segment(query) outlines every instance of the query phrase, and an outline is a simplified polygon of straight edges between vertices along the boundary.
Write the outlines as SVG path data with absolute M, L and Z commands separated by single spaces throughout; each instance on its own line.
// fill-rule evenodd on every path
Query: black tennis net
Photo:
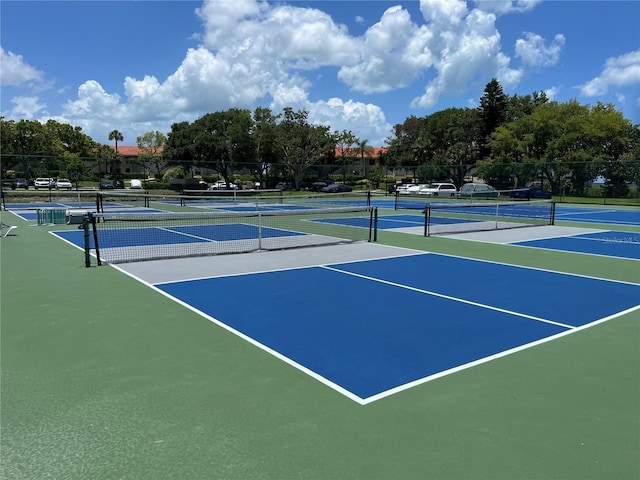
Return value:
M 377 211 L 375 207 L 342 207 L 329 209 L 261 210 L 246 212 L 183 212 L 129 213 L 123 212 L 90 214 L 90 221 L 93 231 L 93 248 L 99 263 L 121 263 L 172 258 L 240 253 L 268 250 L 275 250 L 376 240 Z
M 359 191 L 344 193 L 310 193 L 305 194 L 297 193 L 293 195 L 282 191 L 248 190 L 230 191 L 196 191 L 190 194 L 151 194 L 141 191 L 136 193 L 111 191 L 98 192 L 96 200 L 96 212 L 104 212 L 117 211 L 132 208 L 142 209 L 179 210 L 199 209 L 227 211 L 236 211 L 278 209 L 292 209 L 296 207 L 323 208 L 329 208 L 353 206 L 358 207 L 371 205 L 371 193 L 367 191 Z
M 425 236 L 444 234 L 462 233 L 534 226 L 553 225 L 555 220 L 555 202 L 551 200 L 539 200 L 535 201 L 527 201 L 497 202 L 493 201 L 468 203 L 457 202 L 435 203 L 427 203 L 424 210 L 425 218 Z

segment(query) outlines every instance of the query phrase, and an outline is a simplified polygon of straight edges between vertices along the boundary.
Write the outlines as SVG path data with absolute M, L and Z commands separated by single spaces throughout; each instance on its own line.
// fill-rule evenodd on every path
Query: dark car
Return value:
M 321 192 L 330 193 L 339 193 L 350 192 L 353 190 L 350 186 L 342 184 L 331 184 L 321 189 Z
M 14 178 L 11 184 L 11 189 L 14 190 L 20 188 L 27 190 L 29 187 L 28 181 L 24 178 Z
M 114 184 L 110 181 L 104 180 L 106 181 L 101 181 L 99 185 L 100 190 L 107 190 L 105 189 L 113 190 L 114 188 Z
M 333 182 L 329 181 L 316 181 L 311 184 L 310 189 L 312 191 L 318 192 L 322 190 L 324 188 L 328 186 L 333 184 Z
M 548 192 L 538 187 L 529 187 L 522 189 L 514 190 L 510 192 L 510 198 L 519 199 L 551 199 L 552 195 Z
M 292 190 L 292 188 L 291 184 L 284 182 L 279 182 L 275 187 L 275 189 L 283 191 L 288 191 Z
M 115 179 L 114 181 L 113 179 L 113 188 L 116 189 L 124 189 L 125 187 L 125 185 L 124 180 L 119 179 Z

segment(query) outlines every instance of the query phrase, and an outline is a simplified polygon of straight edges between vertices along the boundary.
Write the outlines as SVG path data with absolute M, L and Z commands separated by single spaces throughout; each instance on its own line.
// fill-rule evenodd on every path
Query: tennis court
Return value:
M 6 205 L 6 209 L 22 220 L 34 222 L 38 220 L 38 215 L 44 212 L 53 211 L 59 212 L 63 219 L 66 211 L 76 209 L 81 210 L 92 211 L 96 211 L 96 202 L 78 201 L 80 202 L 56 202 L 10 203 Z M 162 211 L 156 209 L 143 207 L 139 208 L 129 206 L 113 202 L 109 202 L 104 205 L 111 211 L 126 211 L 130 213 L 148 213 Z
M 560 206 L 556 212 L 556 219 L 563 221 L 609 224 L 617 225 L 636 226 L 640 226 L 640 212 L 638 209 L 622 208 L 604 208 L 565 206 Z
M 356 209 L 342 215 L 321 207 L 285 215 L 281 212 L 195 212 L 195 218 L 165 213 L 105 212 L 97 228 L 98 242 L 120 229 L 113 266 L 84 267 L 85 232 L 76 225 L 38 226 L 2 211 L 2 221 L 18 227 L 1 241 L 2 277 L 2 476 L 8 478 L 117 478 L 330 479 L 338 478 L 399 479 L 634 479 L 639 477 L 640 270 L 634 254 L 582 253 L 534 243 L 555 238 L 619 248 L 636 247 L 637 226 L 563 221 L 561 225 L 424 237 L 424 214 L 386 210 L 378 216 L 378 242 L 367 242 L 366 215 Z M 189 250 L 205 244 L 252 241 L 261 230 L 276 250 L 203 256 Z M 191 256 L 137 261 L 140 250 L 156 250 L 155 238 L 165 238 Z M 320 236 L 344 238 L 345 243 L 278 249 L 278 242 Z M 207 229 L 193 221 L 198 215 L 209 217 Z M 234 229 L 236 237 L 218 236 Z
M 539 239 L 516 242 L 512 244 L 528 247 L 547 249 L 613 257 L 635 260 L 640 260 L 640 234 L 636 233 L 620 231 L 598 231 L 598 232 Z
M 233 274 L 202 278 L 203 265 L 194 273 L 196 278 L 188 279 L 178 264 L 168 268 L 181 279 L 173 281 L 153 282 L 158 273 L 147 267 L 143 274 L 135 265 L 118 267 L 175 300 L 357 402 L 363 405 L 420 384 L 559 337 L 639 309 L 640 289 L 637 285 L 434 254 L 401 254 L 394 258 L 383 246 L 360 246 L 359 250 L 368 249 L 372 258 L 355 262 L 316 264 L 327 253 L 310 250 L 305 255 L 307 265 L 240 274 L 234 269 Z M 308 285 L 323 285 L 323 294 L 331 298 L 332 310 L 315 309 L 319 292 Z M 483 278 L 483 285 L 471 290 L 459 279 L 467 276 Z M 613 299 L 606 303 L 593 305 L 580 301 L 586 296 L 597 296 Z M 210 270 L 223 271 L 218 259 L 204 260 Z M 251 292 L 251 303 L 237 293 L 242 291 Z M 411 315 L 398 315 L 399 305 Z M 352 247 L 346 247 L 344 258 L 349 258 Z M 425 274 L 434 271 L 446 273 L 436 276 Z M 264 259 L 270 263 L 279 263 L 274 259 Z

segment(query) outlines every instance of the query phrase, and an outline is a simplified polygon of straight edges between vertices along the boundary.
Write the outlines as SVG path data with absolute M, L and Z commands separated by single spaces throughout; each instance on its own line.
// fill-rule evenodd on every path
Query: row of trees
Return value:
M 241 164 L 244 168 L 248 167 L 263 181 L 269 169 L 276 176 L 291 179 L 296 189 L 300 188 L 304 177 L 312 167 L 319 165 L 342 165 L 343 172 L 355 154 L 363 157 L 370 154 L 371 150 L 366 140 L 361 140 L 348 130 L 331 132 L 329 126 L 311 124 L 308 119 L 308 111 L 295 111 L 288 107 L 276 116 L 268 108 L 257 108 L 253 113 L 248 110 L 236 109 L 206 114 L 193 122 L 184 122 L 173 124 L 167 137 L 161 157 L 170 165 L 178 164 L 188 168 L 193 167 L 215 170 L 227 182 L 231 181 L 234 172 Z M 141 149 L 160 145 L 158 132 L 143 139 L 137 139 Z M 322 172 L 316 172 L 315 176 L 323 176 Z
M 394 138 L 389 139 L 389 148 L 383 161 L 384 165 L 410 167 L 420 182 L 435 180 L 449 180 L 461 186 L 465 177 L 473 173 L 499 188 L 517 188 L 540 178 L 555 193 L 570 193 L 581 194 L 588 182 L 602 175 L 606 180 L 609 193 L 617 196 L 625 194 L 628 182 L 640 183 L 640 130 L 611 105 L 599 103 L 595 106 L 583 105 L 574 100 L 564 103 L 550 101 L 544 93 L 535 92 L 531 95 L 506 95 L 496 79 L 487 84 L 478 108 L 449 108 L 421 118 L 410 117 L 394 129 Z
M 372 149 L 366 140 L 361 140 L 348 130 L 331 132 L 328 126 L 310 124 L 307 112 L 285 108 L 278 116 L 265 108 L 258 108 L 254 111 L 235 109 L 207 114 L 192 122 L 174 123 L 167 136 L 158 131 L 149 131 L 135 140 L 139 148 L 139 158 L 127 160 L 139 164 L 149 173 L 161 174 L 167 168 L 178 166 L 173 172 L 209 169 L 218 173 L 225 181 L 230 182 L 237 168 L 248 169 L 263 179 L 269 169 L 274 176 L 292 180 L 296 188 L 300 188 L 305 175 L 311 167 L 319 164 L 342 165 L 343 172 L 355 154 L 369 155 Z M 87 160 L 98 165 L 101 173 L 119 174 L 118 143 L 125 139 L 119 130 L 110 131 L 108 139 L 115 142 L 115 150 L 106 145 L 99 144 L 81 132 L 81 128 L 62 124 L 52 120 L 44 124 L 31 120 L 7 121 L 1 118 L 2 134 L 2 158 L 20 162 L 24 172 L 35 171 L 37 175 L 47 176 L 46 171 L 60 171 L 73 180 L 80 180 L 87 172 Z
M 440 180 L 451 181 L 459 186 L 471 175 L 481 177 L 498 188 L 519 187 L 538 179 L 545 181 L 554 193 L 581 193 L 588 182 L 601 175 L 606 179 L 610 195 L 624 195 L 628 182 L 640 183 L 640 130 L 610 104 L 582 105 L 574 100 L 564 103 L 551 101 L 541 91 L 522 96 L 505 94 L 499 82 L 493 78 L 486 86 L 478 108 L 449 108 L 424 117 L 409 116 L 402 124 L 396 125 L 387 141 L 388 147 L 378 160 L 379 167 L 409 169 L 419 183 Z M 313 169 L 313 176 L 323 178 L 341 168 L 344 176 L 348 164 L 357 156 L 364 158 L 372 153 L 367 140 L 358 139 L 351 131 L 331 131 L 329 126 L 310 124 L 307 112 L 286 108 L 276 116 L 267 107 L 254 110 L 234 109 L 209 113 L 193 121 L 172 124 L 170 133 L 148 132 L 136 139 L 140 154 L 137 160 L 146 171 L 160 174 L 169 167 L 179 166 L 188 173 L 195 168 L 214 170 L 228 183 L 239 168 L 248 169 L 262 181 L 268 170 L 273 176 L 292 180 L 296 188 L 300 188 L 304 178 Z M 103 172 L 119 173 L 117 145 L 125 139 L 119 130 L 110 131 L 108 139 L 115 142 L 115 149 L 94 141 L 76 127 L 50 120 L 44 124 L 31 120 L 9 121 L 0 118 L 2 157 L 20 160 L 26 173 L 35 163 L 39 168 L 63 171 L 71 178 L 81 178 L 87 171 L 87 158 Z

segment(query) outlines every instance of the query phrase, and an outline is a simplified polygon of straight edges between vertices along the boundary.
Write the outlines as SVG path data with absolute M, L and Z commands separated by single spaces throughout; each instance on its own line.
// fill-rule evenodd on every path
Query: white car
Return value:
M 36 190 L 40 189 L 41 188 L 47 189 L 51 188 L 55 188 L 56 184 L 55 180 L 52 178 L 48 178 L 38 177 L 34 182 L 34 186 Z
M 433 183 L 421 189 L 418 193 L 422 195 L 437 196 L 455 196 L 457 192 L 455 185 L 451 183 Z
M 227 184 L 225 181 L 221 180 L 215 183 L 209 187 L 208 186 L 208 190 L 222 190 L 227 189 Z M 235 184 L 230 182 L 228 186 L 228 188 L 233 190 L 238 189 L 238 186 Z
M 418 186 L 415 184 L 401 184 L 403 185 L 399 185 L 396 190 L 398 194 L 408 194 L 409 192 L 408 193 L 409 188 L 416 187 Z
M 142 184 L 141 180 L 137 179 L 132 179 L 130 182 L 130 189 L 142 189 Z
M 63 178 L 58 178 L 55 185 L 57 189 L 64 189 L 71 190 L 72 188 L 72 183 L 69 179 Z
M 419 194 L 423 189 L 428 187 L 430 185 L 426 184 L 421 184 L 417 185 L 413 185 L 407 188 L 405 193 L 410 194 Z

